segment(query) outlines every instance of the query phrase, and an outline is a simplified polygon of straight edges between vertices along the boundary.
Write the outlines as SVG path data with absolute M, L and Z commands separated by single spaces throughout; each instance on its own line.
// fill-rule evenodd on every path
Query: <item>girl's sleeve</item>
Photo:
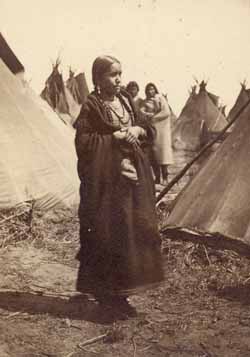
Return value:
M 99 133 L 96 127 L 98 126 L 93 119 L 95 119 L 91 114 L 89 107 L 86 104 L 82 109 L 77 119 L 76 130 L 75 143 L 76 151 L 79 158 L 82 154 L 89 153 L 93 153 L 97 150 L 100 145 L 104 144 L 104 142 L 109 142 L 111 145 L 112 139 L 112 134 L 103 134 Z
M 92 177 L 96 177 L 96 180 L 105 181 L 111 181 L 112 170 L 110 168 L 116 160 L 115 158 L 116 154 L 116 144 L 114 139 L 112 133 L 104 134 L 97 130 L 100 123 L 95 122 L 96 118 L 90 114 L 91 112 L 86 105 L 82 110 L 77 120 L 75 142 L 76 151 L 78 158 L 78 168 L 80 177 L 88 175 Z

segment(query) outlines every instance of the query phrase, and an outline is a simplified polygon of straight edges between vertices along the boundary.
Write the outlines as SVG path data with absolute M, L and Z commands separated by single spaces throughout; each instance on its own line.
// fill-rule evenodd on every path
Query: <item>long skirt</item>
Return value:
M 79 211 L 80 225 L 80 239 L 81 247 L 77 257 L 80 261 L 77 283 L 77 290 L 84 293 L 90 293 L 97 296 L 104 295 L 128 295 L 147 287 L 152 287 L 163 281 L 163 273 L 161 253 L 161 243 L 158 230 L 155 209 L 155 197 L 154 186 L 149 161 L 139 159 L 137 163 L 138 185 L 122 176 L 117 183 L 106 183 L 102 189 L 98 210 L 94 217 L 88 197 L 88 191 L 91 187 L 91 183 L 82 182 L 80 190 L 81 202 Z
M 154 148 L 155 154 L 158 164 L 163 165 L 173 164 L 173 157 L 172 144 L 171 133 L 170 120 L 169 118 L 156 123 L 155 122 L 156 133 L 157 131 L 156 140 L 155 138 Z

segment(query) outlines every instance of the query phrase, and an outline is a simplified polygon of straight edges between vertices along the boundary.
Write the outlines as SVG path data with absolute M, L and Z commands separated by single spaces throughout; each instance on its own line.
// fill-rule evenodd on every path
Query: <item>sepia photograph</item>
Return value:
M 0 0 L 0 305 L 0 357 L 250 357 L 250 73 L 250 0 L 114 0 L 34 1 Z

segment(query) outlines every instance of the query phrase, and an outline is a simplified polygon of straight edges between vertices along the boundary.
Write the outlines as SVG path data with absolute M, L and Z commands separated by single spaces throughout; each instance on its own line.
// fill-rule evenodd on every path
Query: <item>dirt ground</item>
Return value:
M 7 357 L 89 357 L 95 356 L 172 357 L 237 357 L 250 356 L 250 285 L 250 261 L 240 257 L 236 253 L 215 251 L 200 245 L 170 241 L 163 236 L 163 253 L 166 276 L 165 282 L 161 287 L 130 298 L 132 305 L 139 311 L 136 317 L 119 320 L 110 312 L 102 311 L 93 299 L 78 294 L 74 289 L 78 263 L 74 258 L 78 248 L 78 222 L 76 218 L 57 217 L 45 222 L 41 219 L 29 219 L 25 221 L 15 219 L 15 226 L 10 220 L 9 229 L 1 230 L 0 265 L 0 357 Z M 87 340 L 99 337 L 93 344 L 83 345 Z M 15 239 L 7 240 L 10 234 L 15 234 Z

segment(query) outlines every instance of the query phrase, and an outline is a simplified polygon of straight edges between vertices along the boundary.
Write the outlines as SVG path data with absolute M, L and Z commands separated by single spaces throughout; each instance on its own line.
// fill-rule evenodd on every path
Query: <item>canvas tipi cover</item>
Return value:
M 188 185 L 179 195 L 172 211 L 167 219 L 164 231 L 168 236 L 183 237 L 187 237 L 191 233 L 184 230 L 188 229 L 195 234 L 190 235 L 205 242 L 208 232 L 209 236 L 208 243 L 216 242 L 218 246 L 226 241 L 230 243 L 229 248 L 239 248 L 243 246 L 241 252 L 250 253 L 250 171 L 250 104 L 239 117 L 233 131 L 221 145 L 213 154 Z
M 74 146 L 74 132 L 61 121 L 46 115 L 40 106 L 28 95 L 21 82 L 9 70 L 1 60 L 0 63 L 0 129 L 1 133 L 0 140 L 0 209 L 11 208 L 30 200 L 34 202 L 36 209 L 47 210 L 56 207 L 72 207 L 78 205 L 79 197 L 78 191 L 79 183 L 77 173 L 77 161 Z
M 242 84 L 241 82 L 241 89 L 239 94 L 234 105 L 229 112 L 228 116 L 228 120 L 230 120 L 234 118 L 234 117 L 237 113 L 247 102 L 250 98 L 250 89 L 246 89 L 246 85 L 244 81 Z
M 219 108 L 219 98 L 220 100 L 219 96 L 216 95 L 212 93 L 207 91 L 207 93 L 209 97 L 214 104 L 215 106 Z
M 52 72 L 46 81 L 45 86 L 41 94 L 41 96 L 51 107 L 64 121 L 64 122 L 68 124 L 73 125 L 80 112 L 81 106 L 74 98 L 70 91 L 64 83 L 62 74 L 59 71 L 60 60 L 57 60 L 55 66 L 54 64 Z
M 195 151 L 200 149 L 209 139 L 211 135 L 219 132 L 228 124 L 223 114 L 213 102 L 210 97 L 204 85 L 201 86 L 198 94 L 192 92 L 177 121 L 173 135 L 173 147 L 176 149 Z
M 66 82 L 66 86 L 69 90 L 73 97 L 76 102 L 81 105 L 85 102 L 89 93 L 89 90 L 87 84 L 85 75 L 83 72 L 78 74 L 79 75 L 74 75 L 74 72 L 70 70 L 69 77 L 67 81 Z

